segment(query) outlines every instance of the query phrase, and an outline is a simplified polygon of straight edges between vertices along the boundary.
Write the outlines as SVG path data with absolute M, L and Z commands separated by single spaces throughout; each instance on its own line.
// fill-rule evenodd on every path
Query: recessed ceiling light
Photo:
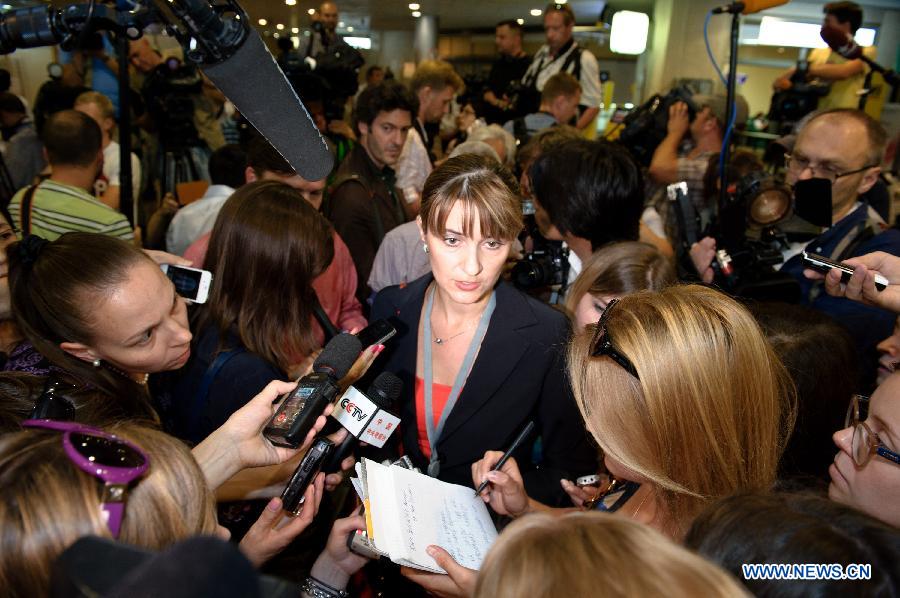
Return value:
M 280 37 L 280 34 L 277 32 L 274 33 L 274 38 L 276 38 L 276 39 Z
M 306 12 L 310 15 L 314 15 L 316 11 L 315 10 L 314 8 L 311 8 Z
M 416 3 L 410 3 L 408 6 L 411 11 L 418 11 L 420 8 L 420 4 Z
M 524 25 L 524 21 L 525 22 L 523 18 L 520 18 L 516 19 L 516 21 L 519 25 Z
M 348 32 L 353 32 L 354 30 L 353 26 L 349 26 L 346 28 Z
M 542 14 L 542 10 L 540 9 L 532 9 L 529 13 L 533 16 L 539 16 Z
M 421 17 L 421 12 L 417 11 L 415 11 L 411 13 L 414 18 L 418 18 Z
M 277 25 L 276 23 L 276 29 L 280 31 L 281 29 L 282 31 L 285 27 L 282 23 L 278 23 Z
M 343 28 L 345 27 L 345 23 L 342 21 L 338 23 L 338 27 Z
M 293 27 L 291 30 L 292 33 L 296 34 L 300 31 L 298 27 Z
M 293 6 L 297 4 L 297 0 L 285 0 L 285 4 L 288 6 Z
M 267 25 L 267 21 L 265 18 L 260 18 L 258 21 L 259 26 L 263 26 Z

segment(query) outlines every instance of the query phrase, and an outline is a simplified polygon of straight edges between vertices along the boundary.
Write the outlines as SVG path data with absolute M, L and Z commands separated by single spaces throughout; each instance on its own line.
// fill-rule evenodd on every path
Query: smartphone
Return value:
M 174 284 L 177 293 L 190 302 L 202 304 L 207 301 L 212 278 L 211 272 L 199 269 L 169 264 L 161 264 L 161 269 Z
M 381 554 L 374 549 L 371 542 L 368 538 L 366 530 L 354 530 L 348 535 L 347 542 L 347 546 L 350 551 L 365 558 L 377 560 L 381 558 Z
M 320 471 L 324 461 L 334 447 L 333 443 L 325 437 L 315 441 L 295 471 L 281 496 L 283 509 L 291 513 L 295 516 L 299 514 L 304 501 L 304 493 Z
M 577 487 L 592 486 L 598 485 L 601 479 L 599 475 L 588 475 L 577 478 L 576 483 Z
M 842 272 L 841 277 L 841 282 L 845 284 L 848 282 L 854 271 L 853 267 L 843 264 L 835 262 L 819 255 L 803 251 L 802 254 L 806 266 L 821 273 L 828 273 L 831 269 L 836 268 Z M 878 291 L 884 291 L 890 282 L 880 274 L 876 274 L 875 279 L 875 286 Z
M 357 336 L 363 348 L 367 348 L 373 345 L 382 344 L 396 334 L 396 330 L 386 319 L 379 319 L 369 325 L 358 333 Z

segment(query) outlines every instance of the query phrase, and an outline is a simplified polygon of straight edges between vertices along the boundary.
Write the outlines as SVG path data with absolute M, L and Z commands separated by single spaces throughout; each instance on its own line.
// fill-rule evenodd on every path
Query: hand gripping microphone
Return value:
M 402 381 L 391 372 L 382 372 L 371 384 L 367 393 L 362 393 L 351 386 L 348 390 L 338 401 L 332 414 L 349 432 L 345 440 L 331 451 L 322 469 L 326 474 L 340 471 L 342 461 L 350 455 L 361 440 L 379 447 L 384 445 L 387 439 L 396 428 L 400 420 L 388 411 L 393 403 L 399 398 L 403 385 Z
M 864 55 L 862 47 L 858 45 L 852 35 L 842 30 L 832 26 L 826 25 L 822 27 L 820 34 L 822 38 L 832 50 L 847 60 L 861 59 L 866 63 L 875 71 L 881 73 L 884 78 L 889 84 L 894 85 L 900 84 L 900 77 L 893 71 L 885 68 Z
M 264 430 L 264 435 L 275 445 L 296 448 L 303 442 L 307 434 L 328 403 L 333 402 L 339 391 L 337 381 L 346 376 L 363 349 L 356 336 L 343 333 L 331 339 L 313 364 L 313 372 L 301 378 L 298 382 L 297 387 L 286 396 Z

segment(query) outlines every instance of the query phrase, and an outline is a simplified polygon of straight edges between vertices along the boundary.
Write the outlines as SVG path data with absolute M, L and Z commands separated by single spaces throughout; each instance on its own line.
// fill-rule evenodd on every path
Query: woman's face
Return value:
M 893 364 L 900 361 L 900 317 L 896 321 L 892 334 L 877 345 L 877 349 L 881 354 L 879 360 L 879 366 L 877 372 L 877 383 L 880 385 L 888 378 L 895 369 Z
M 192 335 L 188 327 L 185 301 L 176 293 L 172 283 L 157 266 L 146 259 L 131 267 L 126 282 L 98 301 L 94 309 L 94 338 L 89 346 L 76 343 L 63 343 L 62 348 L 88 362 L 98 358 L 106 361 L 128 373 L 152 373 L 179 369 L 189 360 Z
M 510 241 L 482 236 L 480 224 L 476 213 L 470 237 L 464 236 L 464 210 L 462 202 L 456 202 L 452 208 L 446 222 L 444 235 L 437 235 L 434 230 L 423 236 L 423 241 L 428 245 L 432 270 L 436 284 L 453 301 L 463 304 L 474 304 L 485 298 L 493 289 L 500 275 L 510 251 Z
M 4 217 L 0 216 L 0 320 L 11 319 L 10 293 L 8 279 L 8 266 L 6 248 L 11 244 L 16 241 L 16 236 L 11 226 Z
M 839 450 L 829 470 L 831 481 L 828 491 L 830 499 L 853 507 L 894 526 L 900 526 L 900 512 L 893 501 L 900 493 L 900 465 L 878 455 L 873 455 L 864 467 L 857 467 L 852 457 L 852 446 L 853 428 L 849 427 L 838 431 L 832 436 Z M 892 374 L 880 385 L 870 399 L 868 416 L 865 422 L 873 433 L 878 435 L 881 444 L 893 452 L 900 452 L 900 374 Z
M 610 301 L 620 296 L 614 295 L 594 295 L 590 293 L 585 293 L 578 302 L 575 309 L 576 330 L 579 330 L 589 325 L 596 324 L 602 315 Z

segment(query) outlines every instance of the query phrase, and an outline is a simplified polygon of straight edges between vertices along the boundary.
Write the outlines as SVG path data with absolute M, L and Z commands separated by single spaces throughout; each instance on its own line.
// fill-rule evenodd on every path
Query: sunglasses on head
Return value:
M 68 396 L 79 388 L 75 385 L 64 381 L 51 375 L 47 380 L 42 393 L 36 401 L 33 409 L 28 420 L 43 420 L 74 421 L 76 409 Z
M 635 378 L 640 379 L 636 369 L 629 359 L 615 348 L 610 337 L 607 327 L 608 320 L 614 306 L 618 303 L 619 299 L 612 299 L 607 305 L 598 321 L 591 344 L 591 357 L 598 357 L 605 356 L 612 359 Z
M 62 442 L 66 455 L 75 466 L 105 483 L 100 507 L 107 525 L 113 537 L 118 537 L 124 512 L 125 501 L 129 484 L 143 475 L 149 467 L 149 458 L 136 444 L 96 428 L 72 422 L 65 422 L 46 419 L 31 419 L 21 422 L 24 428 L 36 428 L 62 432 Z

